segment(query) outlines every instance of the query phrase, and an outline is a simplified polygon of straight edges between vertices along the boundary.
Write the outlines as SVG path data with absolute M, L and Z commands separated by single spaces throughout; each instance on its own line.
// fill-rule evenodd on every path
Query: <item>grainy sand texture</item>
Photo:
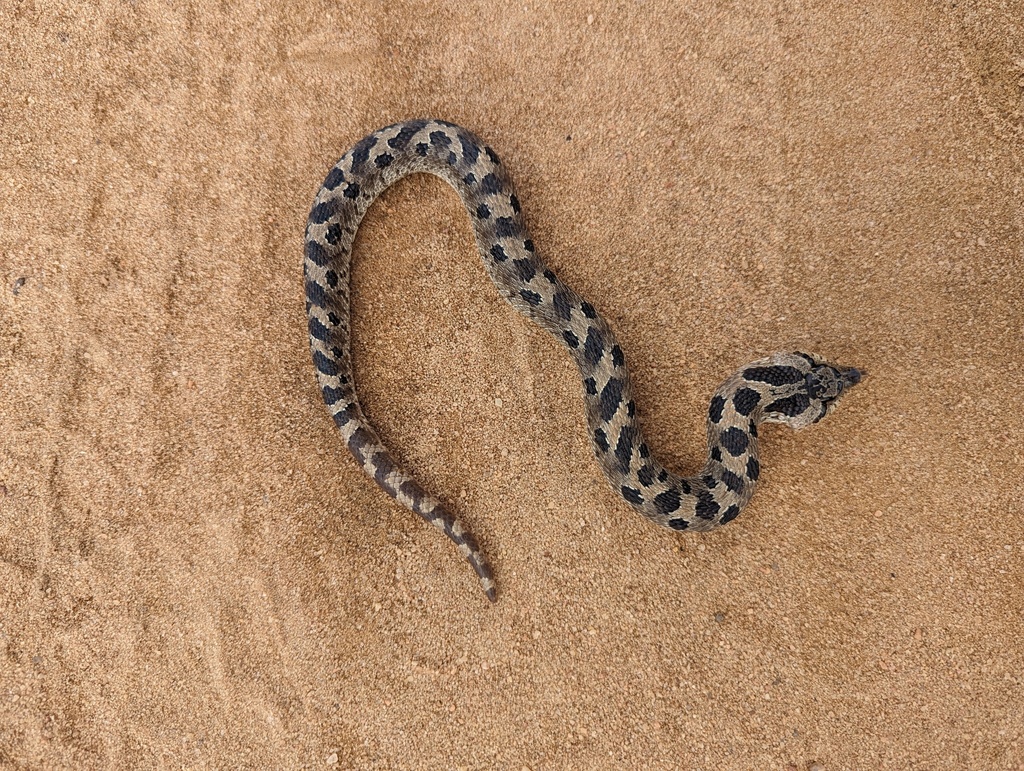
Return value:
M 1024 1 L 850 3 L 395 0 L 220 2 L 4 0 L 0 15 L 0 767 L 16 769 L 242 768 L 437 769 L 1024 769 Z M 366 410 L 398 457 L 466 520 L 494 565 L 500 600 L 492 606 L 449 541 L 384 495 L 354 464 L 322 404 L 309 357 L 301 275 L 303 225 L 314 194 L 329 168 L 354 141 L 382 125 L 422 115 L 458 122 L 493 144 L 510 170 L 540 255 L 612 322 L 630 363 L 651 448 L 681 472 L 701 465 L 706 404 L 716 384 L 738 365 L 776 350 L 804 347 L 871 373 L 826 422 L 799 434 L 774 426 L 763 431 L 762 486 L 741 518 L 709 536 L 669 533 L 641 519 L 610 489 L 590 453 L 577 374 L 564 348 L 502 301 L 482 268 L 460 199 L 437 178 L 403 179 L 372 208 L 355 243 L 353 295 L 355 373 Z

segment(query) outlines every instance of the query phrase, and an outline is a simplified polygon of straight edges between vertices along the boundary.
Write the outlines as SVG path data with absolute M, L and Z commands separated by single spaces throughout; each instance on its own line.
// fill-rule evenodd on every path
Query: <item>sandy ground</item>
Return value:
M 55 2 L 9 0 L 0 5 L 0 750 L 2 768 L 991 769 L 1024 768 L 1024 428 L 1021 367 L 1024 320 L 1024 3 L 718 3 L 522 2 Z M 589 453 L 577 378 L 565 350 L 502 302 L 480 266 L 459 199 L 438 179 L 402 181 L 372 209 L 358 240 L 354 279 L 355 355 L 363 402 L 395 451 L 471 525 L 496 568 L 501 600 L 491 607 L 451 544 L 378 491 L 348 456 L 319 398 L 306 345 L 300 246 L 308 204 L 329 167 L 351 143 L 378 126 L 417 115 L 459 121 L 491 142 L 511 169 L 541 254 L 614 323 L 631 364 L 653 449 L 682 470 L 699 464 L 708 395 L 734 366 L 774 350 L 803 345 L 872 373 L 829 420 L 804 433 L 765 430 L 763 486 L 740 520 L 707 537 L 662 532 L 636 516 L 609 489 Z

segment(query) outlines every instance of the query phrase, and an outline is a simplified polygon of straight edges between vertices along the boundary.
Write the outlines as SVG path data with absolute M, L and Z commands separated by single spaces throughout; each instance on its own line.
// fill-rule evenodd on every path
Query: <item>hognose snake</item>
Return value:
M 492 573 L 472 536 L 448 507 L 429 494 L 396 462 L 361 409 L 353 381 L 350 350 L 349 277 L 351 250 L 358 226 L 371 203 L 395 180 L 418 171 L 438 175 L 457 191 L 468 210 L 482 261 L 501 294 L 519 311 L 553 334 L 571 353 L 583 378 L 587 420 L 596 458 L 616 491 L 646 518 L 671 529 L 705 531 L 733 520 L 753 495 L 760 473 L 757 424 L 776 421 L 798 429 L 823 419 L 862 374 L 858 369 L 833 365 L 815 355 L 797 351 L 777 353 L 741 367 L 717 389 L 711 401 L 707 423 L 708 458 L 700 473 L 684 478 L 663 467 L 653 456 L 643 438 L 623 353 L 611 329 L 594 307 L 560 280 L 538 257 L 504 167 L 495 152 L 458 125 L 438 120 L 414 120 L 387 126 L 363 138 L 332 167 L 316 197 L 306 227 L 304 267 L 308 326 L 312 356 L 323 398 L 349 449 L 361 466 L 388 494 L 444 532 L 474 568 L 489 599 L 496 599 Z

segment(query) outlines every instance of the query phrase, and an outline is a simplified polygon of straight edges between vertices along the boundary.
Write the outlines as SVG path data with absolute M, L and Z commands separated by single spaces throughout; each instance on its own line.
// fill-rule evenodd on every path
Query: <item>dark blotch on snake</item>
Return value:
M 737 517 L 740 511 L 739 505 L 734 504 L 729 506 L 723 514 L 720 520 L 720 524 L 725 524 L 731 521 Z
M 348 447 L 350 451 L 357 459 L 361 463 L 365 463 L 365 456 L 362 450 L 372 441 L 369 434 L 361 427 L 357 427 L 349 439 L 348 443 Z
M 518 259 L 512 262 L 518 273 L 520 280 L 527 283 L 534 278 L 536 271 L 532 262 L 528 259 Z
M 525 250 L 531 253 L 535 251 L 534 243 L 529 239 L 525 239 L 523 245 Z
M 502 246 L 499 244 L 495 244 L 490 248 L 490 253 L 495 260 L 499 262 L 505 261 L 508 257 Z
M 343 398 L 345 394 L 345 389 L 341 388 L 325 387 L 322 390 L 322 394 L 325 404 L 331 406 Z
M 309 214 L 308 221 L 313 224 L 323 224 L 337 213 L 338 203 L 333 200 L 329 200 L 316 205 Z
M 353 199 L 357 198 L 360 192 L 360 187 L 357 183 L 353 182 L 348 184 L 343 192 L 343 194 L 346 198 Z
M 641 505 L 645 502 L 639 490 L 626 486 L 621 486 L 621 495 L 629 502 L 636 505 Z
M 322 308 L 326 307 L 327 303 L 326 294 L 323 288 L 319 284 L 314 281 L 308 281 L 306 284 L 306 295 L 309 302 L 318 307 Z
M 485 146 L 484 151 L 490 160 L 496 165 L 500 165 L 500 161 L 498 156 L 489 146 Z
M 803 393 L 798 393 L 785 398 L 777 400 L 769 404 L 765 408 L 765 412 L 770 413 L 777 412 L 792 417 L 797 416 L 809 408 L 810 404 L 809 397 Z
M 585 360 L 592 366 L 597 364 L 603 356 L 604 352 L 602 335 L 596 327 L 589 327 L 584 347 Z
M 538 293 L 525 289 L 520 291 L 520 295 L 526 302 L 532 306 L 538 306 L 542 301 L 542 297 Z
M 328 319 L 329 323 L 333 326 L 337 326 L 340 324 L 340 320 L 336 314 L 331 310 L 328 314 Z
M 363 164 L 368 160 L 370 151 L 377 144 L 377 136 L 372 134 L 358 142 L 353 148 L 351 152 L 351 169 L 353 173 L 357 173 Z
M 717 462 L 721 462 L 722 458 L 720 448 L 716 446 L 711 449 L 710 453 L 710 457 Z
M 521 211 L 520 203 L 516 195 L 512 194 L 509 199 L 510 205 L 514 212 L 518 215 Z
M 542 272 L 544 277 L 550 284 L 556 284 L 557 279 L 554 273 L 550 269 L 546 269 Z
M 324 237 L 327 242 L 332 245 L 336 245 L 341 239 L 343 231 L 341 225 L 337 223 L 333 223 L 328 227 Z
M 310 317 L 308 323 L 308 328 L 310 336 L 322 342 L 326 342 L 329 338 L 330 332 L 316 317 Z
M 388 166 L 393 160 L 393 156 L 387 153 L 383 153 L 375 158 L 374 161 L 375 165 L 380 168 L 384 168 Z
M 708 414 L 711 421 L 716 424 L 721 421 L 725 404 L 725 399 L 719 395 L 715 395 L 712 399 L 710 403 Z
M 313 354 L 314 365 L 319 372 L 327 376 L 333 376 L 337 374 L 337 367 L 336 363 L 332 361 L 319 351 L 315 351 Z
M 520 232 L 520 228 L 514 219 L 510 217 L 498 217 L 495 221 L 495 233 L 498 238 L 509 238 L 518 236 Z
M 418 484 L 411 480 L 409 480 L 399 485 L 399 492 L 410 498 L 412 500 L 414 508 L 418 509 L 421 505 L 422 491 Z
M 470 186 L 476 183 L 476 176 L 472 173 L 470 173 L 465 176 L 463 180 L 466 185 Z
M 567 295 L 563 292 L 558 292 L 554 295 L 553 302 L 557 317 L 562 320 L 569 320 L 571 313 L 571 303 Z
M 325 274 L 325 279 L 328 285 L 332 288 L 337 287 L 338 283 L 338 277 L 337 273 L 333 270 L 327 270 Z
M 477 144 L 464 134 L 460 134 L 459 138 L 463 153 L 463 155 L 468 163 L 472 165 L 476 163 L 479 157 L 480 149 Z
M 763 366 L 759 367 L 749 367 L 743 371 L 743 377 L 749 380 L 768 383 L 775 386 L 800 383 L 804 380 L 804 375 L 799 369 L 789 366 Z
M 759 476 L 759 461 L 755 458 L 751 456 L 747 461 L 746 476 L 752 481 L 756 481 Z
M 563 338 L 567 345 L 574 349 L 579 348 L 579 341 L 575 334 L 570 330 L 563 330 Z
M 478 218 L 482 219 L 486 219 L 491 216 L 491 212 L 489 208 L 486 204 L 481 204 L 477 208 L 476 213 Z
M 599 428 L 594 431 L 594 436 L 595 444 L 602 453 L 607 452 L 609 448 L 607 437 L 603 429 Z
M 740 415 L 749 416 L 760 400 L 760 394 L 756 391 L 752 389 L 744 387 L 737 390 L 733 397 L 734 408 Z
M 581 302 L 581 309 L 583 313 L 587 318 L 592 319 L 596 318 L 596 311 L 592 305 L 586 301 Z
M 662 515 L 666 515 L 679 509 L 681 501 L 679 490 L 672 488 L 655 496 L 654 501 L 654 505 L 657 511 Z
M 342 427 L 345 425 L 354 417 L 353 412 L 353 406 L 349 405 L 343 410 L 333 415 L 333 420 L 338 427 Z
M 741 493 L 745 486 L 744 481 L 737 475 L 727 469 L 723 469 L 720 475 L 724 483 L 729 490 L 735 493 Z
M 713 519 L 720 509 L 719 505 L 707 491 L 700 491 L 697 496 L 698 500 L 695 508 L 695 512 L 698 517 L 708 520 Z
M 631 426 L 624 426 L 621 430 L 618 439 L 614 454 L 620 463 L 623 473 L 628 473 L 632 456 L 633 444 L 636 434 L 636 430 Z
M 334 167 L 328 174 L 323 184 L 324 188 L 328 190 L 334 190 L 344 179 L 344 172 L 339 167 Z
M 481 179 L 481 190 L 484 194 L 493 195 L 501 190 L 502 186 L 498 178 L 493 173 L 489 173 Z
M 724 431 L 720 436 L 720 442 L 725 449 L 734 457 L 738 457 L 745 452 L 749 444 L 749 439 L 747 433 L 736 427 L 732 427 Z
M 388 144 L 392 149 L 401 150 L 405 148 L 411 140 L 413 136 L 421 130 L 426 125 L 426 121 L 412 121 L 402 127 L 396 136 L 388 140 Z
M 327 253 L 325 249 L 317 243 L 313 241 L 308 241 L 305 246 L 305 257 L 315 264 L 321 267 L 330 262 L 331 257 Z
M 649 465 L 643 465 L 637 473 L 637 479 L 645 487 L 650 486 L 654 481 L 654 469 Z
M 436 147 L 441 147 L 448 148 L 451 144 L 451 139 L 443 131 L 434 131 L 429 134 L 429 138 L 432 145 Z
M 624 356 L 620 346 L 617 344 L 612 347 L 611 354 L 612 352 L 612 357 L 613 365 L 617 367 L 621 367 L 624 363 Z
M 616 378 L 611 378 L 602 390 L 600 396 L 600 416 L 603 421 L 608 422 L 617 411 L 621 401 L 622 385 L 622 381 Z
M 671 528 L 675 530 L 680 531 L 687 529 L 690 523 L 686 520 L 681 518 L 676 518 L 674 519 L 668 520 L 667 524 Z
M 395 470 L 395 465 L 390 457 L 387 453 L 382 451 L 375 454 L 371 460 L 375 468 L 374 475 L 375 481 L 387 490 L 389 488 L 385 486 L 388 475 Z M 398 491 L 392 491 L 393 494 Z

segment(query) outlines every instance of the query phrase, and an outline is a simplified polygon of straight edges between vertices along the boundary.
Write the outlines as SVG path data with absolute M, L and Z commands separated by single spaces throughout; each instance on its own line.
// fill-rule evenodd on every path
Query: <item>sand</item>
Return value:
M 11 1 L 0 5 L 0 426 L 0 766 L 5 768 L 842 769 L 1024 769 L 1024 428 L 1021 369 L 1024 320 L 1024 3 L 672 3 L 282 2 L 196 3 Z M 670 534 L 638 518 L 609 488 L 589 453 L 577 376 L 563 348 L 503 303 L 480 265 L 459 199 L 436 178 L 402 181 L 371 210 L 357 243 L 353 285 L 357 376 L 367 410 L 398 455 L 473 528 L 495 567 L 501 598 L 493 607 L 447 540 L 386 497 L 354 466 L 320 400 L 307 350 L 300 246 L 308 206 L 327 170 L 352 143 L 377 126 L 419 115 L 458 121 L 491 142 L 511 170 L 541 255 L 614 324 L 636 379 L 639 405 L 653 450 L 682 471 L 700 463 L 707 398 L 732 367 L 775 350 L 804 346 L 871 373 L 827 421 L 800 435 L 774 426 L 763 433 L 763 486 L 738 521 L 709 536 Z

